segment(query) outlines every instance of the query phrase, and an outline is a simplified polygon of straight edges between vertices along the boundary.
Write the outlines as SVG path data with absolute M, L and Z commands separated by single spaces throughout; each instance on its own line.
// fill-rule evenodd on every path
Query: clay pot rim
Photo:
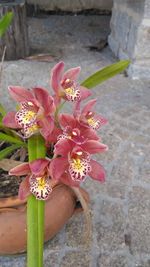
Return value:
M 27 198 L 23 200 L 20 200 L 17 195 L 15 196 L 4 198 L 0 198 L 0 209 L 7 208 L 15 207 L 20 206 L 26 203 L 27 202 Z M 87 203 L 91 202 L 90 201 L 88 193 L 85 193 L 85 190 L 81 188 L 80 189 L 80 190 L 82 193 Z M 53 184 L 53 188 L 58 187 L 64 186 L 62 185 L 64 184 L 60 183 L 56 182 L 58 183 Z M 73 191 L 72 190 L 72 194 L 73 192 L 75 199 L 76 197 Z M 68 186 L 70 189 L 72 188 Z
M 16 196 L 5 197 L 7 198 L 3 197 L 5 198 L 0 198 L 0 209 L 3 208 L 15 207 L 25 204 L 27 202 L 27 198 L 26 198 L 23 200 L 19 199 L 18 196 L 19 195 L 14 195 Z M 58 181 L 53 181 L 52 185 L 51 183 L 52 188 L 57 187 L 55 186 L 59 186 L 62 184 L 58 184 Z

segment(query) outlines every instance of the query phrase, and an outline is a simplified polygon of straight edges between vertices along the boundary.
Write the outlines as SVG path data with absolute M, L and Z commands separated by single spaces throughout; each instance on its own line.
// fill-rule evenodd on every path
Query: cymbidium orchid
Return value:
M 49 195 L 52 191 L 52 187 L 54 186 L 55 182 L 51 179 L 49 171 L 50 160 L 46 159 L 38 159 L 28 163 L 23 163 L 15 167 L 9 171 L 10 176 L 11 175 L 22 176 L 26 176 L 21 183 L 19 189 L 19 198 L 23 200 L 24 199 L 32 193 L 36 198 L 37 199 L 42 200 L 46 200 L 49 196 Z
M 82 106 L 82 101 L 91 95 L 91 91 L 78 83 L 77 81 L 80 71 L 80 67 L 71 68 L 64 73 L 64 62 L 60 62 L 54 66 L 51 72 L 51 78 L 50 82 L 51 88 L 54 92 L 53 98 L 44 88 L 35 87 L 30 90 L 20 86 L 9 86 L 9 92 L 12 97 L 19 105 L 16 112 L 9 112 L 3 119 L 3 124 L 7 130 L 6 134 L 2 133 L 5 139 L 17 144 L 17 148 L 22 145 L 27 149 L 25 160 L 26 162 L 22 163 L 10 170 L 9 175 L 23 176 L 19 189 L 19 198 L 25 200 L 28 196 L 27 205 L 27 218 L 28 240 L 27 248 L 28 256 L 27 266 L 32 267 L 37 266 L 42 267 L 44 220 L 44 203 L 49 197 L 54 186 L 60 183 L 73 187 L 74 192 L 77 191 L 81 184 L 88 176 L 102 183 L 105 179 L 105 171 L 99 162 L 92 159 L 92 155 L 102 153 L 108 150 L 107 146 L 103 144 L 96 130 L 108 122 L 107 120 L 93 111 L 94 106 L 96 103 L 96 99 L 92 99 Z M 62 104 L 68 101 L 73 102 L 72 113 L 61 113 Z M 89 85 L 92 89 L 93 78 L 89 77 L 83 84 Z M 12 131 L 6 127 L 14 129 L 11 136 L 5 136 Z M 99 73 L 92 76 L 98 79 Z M 82 202 L 83 197 L 79 198 Z M 112 77 L 112 71 L 109 76 Z M 99 80 L 96 80 L 96 86 Z M 61 103 L 62 99 L 66 100 Z M 14 135 L 15 129 L 17 134 Z M 36 259 L 36 264 L 33 260 Z
M 93 106 L 96 104 L 97 100 L 95 99 L 93 99 L 86 103 L 86 104 L 80 112 L 79 110 L 79 106 L 78 109 L 74 111 L 74 115 L 77 119 L 79 121 L 80 125 L 91 128 L 94 130 L 96 130 L 107 123 L 107 119 L 98 114 L 93 111 Z
M 100 153 L 101 151 L 101 153 L 107 150 L 107 146 L 100 144 L 94 143 L 98 141 L 89 142 L 91 141 L 85 143 L 84 146 L 73 146 L 73 144 L 68 141 L 68 145 L 63 146 L 64 141 L 62 141 L 61 146 L 57 145 L 55 147 L 55 153 L 59 155 L 60 156 L 61 154 L 61 157 L 54 158 L 51 162 L 50 166 L 50 170 L 51 176 L 55 179 L 64 183 L 71 186 L 80 186 L 80 183 L 85 180 L 85 179 L 87 175 L 91 177 L 96 180 L 103 182 L 105 178 L 105 172 L 103 168 L 99 163 L 94 160 L 91 159 L 91 154 Z
M 81 68 L 80 67 L 72 68 L 65 72 L 64 71 L 64 62 L 58 62 L 60 63 L 56 64 L 52 70 L 51 75 L 51 84 L 53 91 L 54 89 L 55 94 L 54 96 L 56 105 L 57 104 L 60 103 L 61 99 L 62 98 L 68 101 L 77 102 L 75 101 L 80 101 L 86 99 L 90 94 L 91 96 L 91 92 L 84 87 L 79 85 L 79 84 L 77 81 Z
M 25 138 L 29 138 L 32 135 L 38 132 L 39 132 L 46 138 L 52 131 L 54 127 L 54 123 L 53 114 L 55 110 L 55 107 L 53 99 L 45 89 L 41 88 L 34 88 L 31 90 L 29 90 L 19 86 L 10 86 L 9 88 L 9 92 L 13 99 L 17 101 L 19 104 L 19 110 L 16 112 L 10 112 L 4 117 L 3 122 L 5 126 L 13 128 L 17 128 L 21 130 L 21 132 Z

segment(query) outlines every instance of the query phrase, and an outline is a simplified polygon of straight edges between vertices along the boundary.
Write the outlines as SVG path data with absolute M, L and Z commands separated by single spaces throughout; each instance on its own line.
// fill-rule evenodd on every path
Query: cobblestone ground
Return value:
M 100 184 L 89 179 L 88 178 L 83 186 L 90 194 L 91 202 L 90 206 L 92 218 L 92 236 L 88 246 L 85 243 L 83 236 L 85 229 L 84 216 L 81 214 L 72 218 L 53 240 L 49 241 L 45 246 L 45 267 L 75 267 L 79 266 L 84 267 L 150 267 L 150 167 L 149 165 L 150 155 L 150 86 L 147 81 L 131 80 L 121 74 L 98 87 L 93 90 L 93 96 L 98 98 L 97 111 L 105 116 L 109 119 L 109 124 L 101 130 L 101 134 L 103 142 L 109 145 L 109 151 L 105 154 L 96 157 L 105 167 L 107 174 L 106 183 Z M 51 17 L 29 19 L 29 24 L 30 42 L 33 49 L 37 51 L 48 52 L 54 57 L 50 63 L 34 62 L 22 60 L 14 62 L 5 63 L 3 81 L 3 88 L 5 88 L 3 100 L 4 104 L 11 107 L 7 95 L 7 84 L 18 84 L 26 86 L 42 85 L 48 87 L 49 75 L 49 70 L 60 58 L 65 60 L 67 67 L 81 65 L 82 69 L 81 80 L 98 69 L 115 61 L 109 49 L 105 48 L 102 52 L 90 51 L 85 47 L 91 44 L 95 44 L 101 37 L 105 37 L 109 31 L 109 17 L 101 16 L 70 16 L 62 17 L 51 16 Z M 8 257 L 0 257 L 0 267 L 20 267 L 25 266 L 25 255 Z

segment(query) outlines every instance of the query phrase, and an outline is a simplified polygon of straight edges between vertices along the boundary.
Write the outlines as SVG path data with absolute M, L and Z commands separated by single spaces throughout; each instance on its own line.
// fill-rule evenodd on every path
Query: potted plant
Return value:
M 9 92 L 11 96 L 17 103 L 17 110 L 7 113 L 1 104 L 0 111 L 0 140 L 2 143 L 0 154 L 0 168 L 9 172 L 9 176 L 15 176 L 20 177 L 19 190 L 18 197 L 12 197 L 13 204 L 7 205 L 8 199 L 3 199 L 0 203 L 4 216 L 3 222 L 10 222 L 9 213 L 15 211 L 14 218 L 9 225 L 9 228 L 5 223 L 4 232 L 0 235 L 5 238 L 6 232 L 10 236 L 12 228 L 15 224 L 16 231 L 11 240 L 9 238 L 9 249 L 11 250 L 12 243 L 15 238 L 22 241 L 21 235 L 17 235 L 21 221 L 23 222 L 24 236 L 25 243 L 20 250 L 16 247 L 16 252 L 21 251 L 26 249 L 26 235 L 27 237 L 27 266 L 32 267 L 43 267 L 43 253 L 44 231 L 46 241 L 55 234 L 74 212 L 77 198 L 80 202 L 88 219 L 89 216 L 87 207 L 88 195 L 79 187 L 88 175 L 93 179 L 103 182 L 105 178 L 105 172 L 103 168 L 99 163 L 92 159 L 92 154 L 107 152 L 107 146 L 102 143 L 97 131 L 101 126 L 107 123 L 107 120 L 93 111 L 96 99 L 89 100 L 83 104 L 83 101 L 87 99 L 92 94 L 90 89 L 123 70 L 128 66 L 129 61 L 121 61 L 105 68 L 92 75 L 80 84 L 76 81 L 80 72 L 80 66 L 64 71 L 64 62 L 60 62 L 51 70 L 51 87 L 55 93 L 52 97 L 45 88 L 37 87 L 29 90 L 20 86 L 9 86 Z M 72 114 L 62 113 L 61 108 L 69 102 L 72 102 Z M 16 160 L 8 158 L 17 151 Z M 45 232 L 44 229 L 44 219 L 46 215 Z M 19 218 L 16 223 L 15 217 Z M 48 237 L 45 235 L 48 231 Z M 57 220 L 58 226 L 55 225 Z M 23 161 L 21 163 L 20 156 Z

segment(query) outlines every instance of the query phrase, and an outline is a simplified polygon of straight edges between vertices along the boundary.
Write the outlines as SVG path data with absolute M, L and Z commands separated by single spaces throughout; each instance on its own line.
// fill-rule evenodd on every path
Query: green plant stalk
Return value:
M 43 254 L 44 232 L 44 205 L 45 205 L 44 201 L 37 200 L 33 195 L 32 195 L 28 197 L 27 208 L 27 266 L 30 267 L 42 267 L 43 265 Z M 28 149 L 29 161 L 31 161 L 35 160 L 39 158 L 45 158 L 46 152 L 45 143 L 43 137 L 39 135 L 35 135 L 31 137 L 30 137 L 28 141 Z
M 42 267 L 43 265 L 43 252 L 44 236 L 44 223 L 45 207 L 45 201 L 39 200 L 38 200 L 38 255 L 39 263 L 38 267 Z

